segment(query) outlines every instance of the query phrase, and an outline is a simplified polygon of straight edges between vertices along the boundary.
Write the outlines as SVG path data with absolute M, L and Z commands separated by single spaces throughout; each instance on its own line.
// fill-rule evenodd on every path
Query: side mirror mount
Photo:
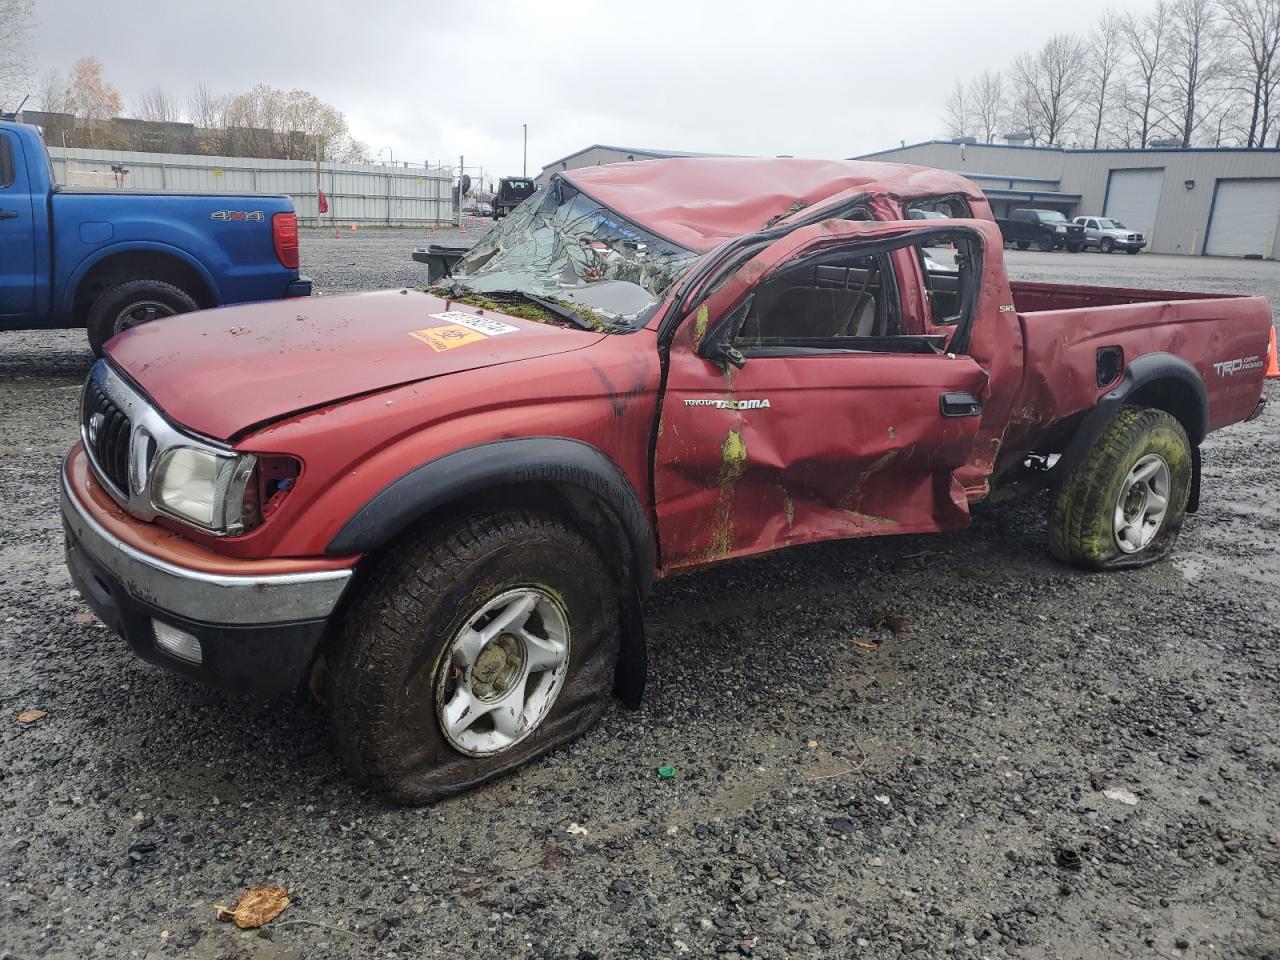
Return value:
M 698 351 L 701 356 L 716 363 L 730 364 L 739 369 L 745 365 L 746 361 L 744 354 L 733 345 L 747 317 L 754 295 L 750 293 L 741 304 L 711 330 L 703 341 Z
M 730 364 L 736 368 L 740 369 L 745 366 L 746 358 L 744 354 L 730 343 L 723 341 L 718 341 L 714 344 L 710 345 L 706 357 L 714 362 Z

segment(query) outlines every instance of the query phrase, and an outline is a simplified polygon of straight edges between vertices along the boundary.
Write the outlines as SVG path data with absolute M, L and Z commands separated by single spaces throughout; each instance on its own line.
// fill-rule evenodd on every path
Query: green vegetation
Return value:
M 453 302 L 502 313 L 509 316 L 571 328 L 578 329 L 576 324 L 536 303 L 518 297 L 499 294 L 486 295 L 480 294 L 456 294 L 442 286 L 424 287 L 424 292 Z M 543 299 L 576 314 L 592 326 L 592 330 L 601 331 L 606 327 L 604 320 L 590 308 L 560 299 L 547 297 Z

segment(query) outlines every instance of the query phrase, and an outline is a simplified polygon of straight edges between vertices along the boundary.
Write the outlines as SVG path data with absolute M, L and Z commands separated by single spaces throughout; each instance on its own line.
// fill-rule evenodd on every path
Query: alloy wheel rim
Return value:
M 1116 544 L 1122 552 L 1130 554 L 1139 552 L 1149 546 L 1161 529 L 1168 509 L 1171 487 L 1171 472 L 1167 463 L 1160 455 L 1152 453 L 1140 458 L 1130 470 L 1121 486 L 1114 512 L 1113 527 Z
M 119 333 L 130 328 L 138 326 L 156 319 L 175 315 L 176 311 L 169 305 L 156 301 L 147 300 L 129 304 L 118 313 L 114 325 L 114 332 Z
M 464 754 L 477 757 L 490 756 L 509 749 L 533 733 L 545 719 L 557 699 L 568 670 L 571 648 L 571 636 L 567 617 L 559 600 L 539 587 L 523 587 L 503 592 L 483 605 L 454 636 L 440 660 L 435 681 L 435 701 L 439 726 L 449 744 Z

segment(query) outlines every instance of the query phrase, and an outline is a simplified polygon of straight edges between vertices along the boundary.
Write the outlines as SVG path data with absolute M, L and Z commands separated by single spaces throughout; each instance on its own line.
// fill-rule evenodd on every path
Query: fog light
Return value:
M 202 652 L 199 640 L 194 636 L 159 620 L 153 620 L 153 632 L 157 648 L 175 657 L 197 664 L 202 663 Z

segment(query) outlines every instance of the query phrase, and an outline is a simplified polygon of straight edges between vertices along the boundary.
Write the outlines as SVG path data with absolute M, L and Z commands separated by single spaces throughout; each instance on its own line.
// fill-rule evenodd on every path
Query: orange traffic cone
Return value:
M 1267 378 L 1280 378 L 1280 363 L 1277 356 L 1277 335 L 1275 327 L 1273 326 L 1270 333 L 1270 337 L 1267 352 L 1267 364 L 1264 376 Z

